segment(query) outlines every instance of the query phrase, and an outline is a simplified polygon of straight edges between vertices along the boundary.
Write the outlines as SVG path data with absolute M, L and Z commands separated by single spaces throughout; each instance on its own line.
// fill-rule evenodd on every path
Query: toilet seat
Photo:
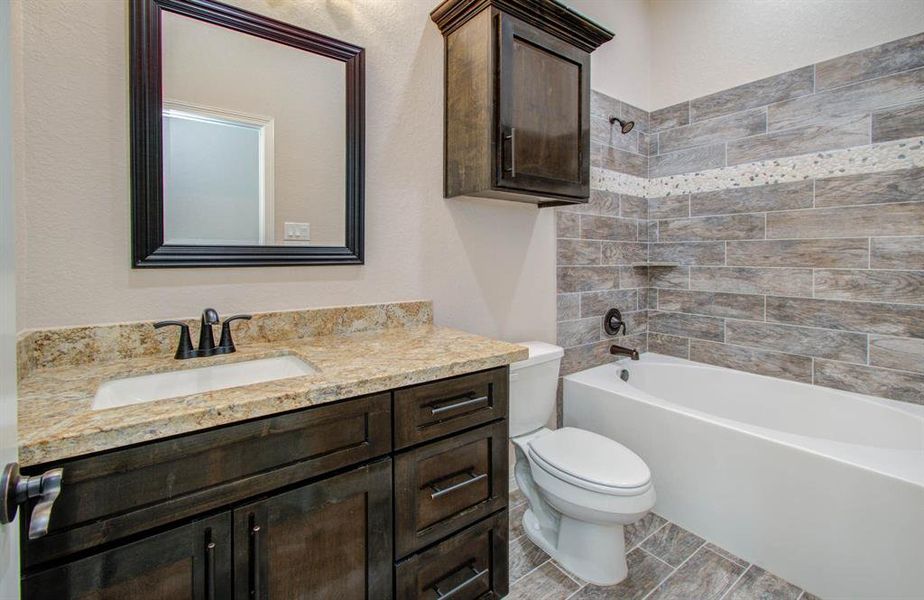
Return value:
M 651 473 L 644 461 L 629 449 L 613 440 L 592 432 L 575 428 L 565 427 L 530 439 L 527 445 L 530 457 L 535 464 L 554 477 L 585 490 L 608 495 L 629 496 L 644 494 L 651 486 Z

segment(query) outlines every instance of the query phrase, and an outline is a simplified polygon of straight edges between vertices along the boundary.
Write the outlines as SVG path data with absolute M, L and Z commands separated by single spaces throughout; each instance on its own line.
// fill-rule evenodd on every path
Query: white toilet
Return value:
M 529 348 L 529 359 L 510 365 L 509 413 L 510 435 L 516 451 L 515 479 L 529 506 L 523 518 L 523 526 L 529 538 L 564 567 L 583 580 L 598 585 L 614 585 L 627 576 L 623 527 L 639 520 L 655 505 L 655 493 L 648 467 L 635 453 L 615 441 L 595 433 L 571 427 L 551 430 L 545 426 L 555 412 L 559 369 L 563 348 L 540 342 L 519 343 Z

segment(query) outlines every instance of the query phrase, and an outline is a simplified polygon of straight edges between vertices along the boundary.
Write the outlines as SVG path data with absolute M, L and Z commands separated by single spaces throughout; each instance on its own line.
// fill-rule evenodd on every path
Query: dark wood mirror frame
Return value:
M 132 199 L 132 267 L 137 268 L 362 264 L 364 249 L 364 50 L 359 47 L 250 12 L 209 0 L 130 0 L 130 84 L 131 114 L 130 118 Z M 161 14 L 164 10 L 210 23 L 340 61 L 345 63 L 346 131 L 346 198 L 345 247 L 304 246 L 201 246 L 164 244 L 163 195 Z

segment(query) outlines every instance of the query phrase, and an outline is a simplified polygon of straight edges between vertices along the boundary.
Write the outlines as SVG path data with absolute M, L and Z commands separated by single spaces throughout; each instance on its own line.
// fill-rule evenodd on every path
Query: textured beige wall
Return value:
M 240 3 L 250 9 L 363 46 L 367 49 L 366 258 L 365 266 L 222 269 L 130 270 L 128 141 L 127 16 L 123 0 L 28 0 L 21 21 L 23 71 L 15 82 L 25 106 L 22 117 L 26 142 L 18 147 L 18 166 L 25 180 L 18 205 L 18 328 L 28 328 L 195 315 L 207 304 L 225 313 L 424 298 L 434 300 L 436 322 L 510 340 L 531 338 L 555 341 L 554 213 L 511 202 L 442 198 L 442 127 L 443 41 L 429 15 L 433 0 L 328 0 L 321 2 L 254 0 Z
M 924 31 L 924 0 L 650 0 L 652 36 L 650 65 L 652 74 L 651 103 L 643 108 L 654 110 L 735 86 Z

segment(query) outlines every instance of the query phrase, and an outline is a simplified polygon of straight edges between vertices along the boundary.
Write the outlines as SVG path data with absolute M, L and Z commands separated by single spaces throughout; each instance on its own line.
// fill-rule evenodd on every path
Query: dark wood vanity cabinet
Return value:
M 64 468 L 64 486 L 54 507 L 48 535 L 33 541 L 22 535 L 23 597 L 27 600 L 241 600 L 437 598 L 452 592 L 452 598 L 502 598 L 507 592 L 507 367 L 503 367 L 359 398 L 332 403 L 23 470 L 28 474 L 54 467 Z
M 444 181 L 446 198 L 462 195 L 489 197 L 536 203 L 541 206 L 586 202 L 590 191 L 590 52 L 613 37 L 611 33 L 553 0 L 446 0 L 430 14 L 445 36 L 445 118 Z

